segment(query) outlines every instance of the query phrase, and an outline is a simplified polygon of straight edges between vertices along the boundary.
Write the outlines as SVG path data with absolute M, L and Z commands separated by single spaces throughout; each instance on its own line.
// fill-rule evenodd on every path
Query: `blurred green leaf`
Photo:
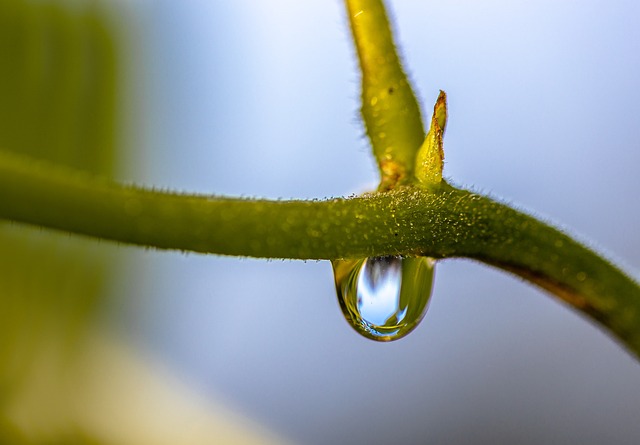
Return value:
M 104 176 L 112 176 L 115 162 L 115 125 L 117 54 L 110 23 L 97 2 L 84 2 L 11 0 L 0 2 L 0 149 L 61 164 Z M 73 359 L 75 344 L 81 340 L 104 291 L 110 272 L 108 251 L 96 242 L 1 221 L 0 229 L 0 417 L 5 417 L 7 409 L 21 396 L 21 392 L 35 381 L 45 381 L 52 386 L 64 371 L 68 361 Z M 3 426 L 2 431 L 17 439 L 20 435 Z

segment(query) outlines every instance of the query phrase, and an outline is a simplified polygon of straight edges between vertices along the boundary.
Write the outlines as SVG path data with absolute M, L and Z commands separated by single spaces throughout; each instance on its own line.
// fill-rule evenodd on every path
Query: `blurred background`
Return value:
M 271 261 L 164 252 L 120 246 L 3 223 L 0 278 L 3 361 L 0 428 L 16 442 L 60 436 L 99 443 L 192 443 L 273 443 L 314 444 L 453 443 L 637 443 L 640 438 L 640 366 L 628 353 L 588 321 L 540 291 L 504 273 L 470 261 L 452 260 L 438 263 L 432 300 L 424 322 L 408 337 L 385 345 L 356 335 L 343 318 L 336 300 L 330 262 Z M 195 1 L 145 0 L 96 3 L 11 0 L 0 8 L 6 25 L 27 16 L 10 5 L 58 5 L 30 22 L 46 43 L 49 16 L 64 17 L 70 5 L 81 26 L 68 42 L 90 41 L 86 54 L 104 54 L 41 91 L 70 91 L 86 76 L 101 87 L 99 97 L 78 99 L 63 128 L 42 117 L 41 144 L 17 133 L 0 140 L 8 146 L 136 184 L 182 191 L 273 198 L 320 198 L 357 193 L 375 188 L 378 174 L 358 117 L 359 77 L 342 2 L 278 0 Z M 449 95 L 445 175 L 455 184 L 474 187 L 548 220 L 604 253 L 636 278 L 640 277 L 639 204 L 640 166 L 640 4 L 634 1 L 401 1 L 390 4 L 402 53 L 428 118 L 440 88 Z M 25 104 L 25 117 L 43 108 L 58 117 L 54 94 Z M 4 88 L 17 104 L 25 101 L 9 80 L 26 78 L 8 68 Z M 93 128 L 71 144 L 66 128 Z M 37 151 L 44 143 L 58 147 L 57 156 Z M 16 114 L 5 104 L 3 117 Z M 2 51 L 16 46 L 7 38 Z

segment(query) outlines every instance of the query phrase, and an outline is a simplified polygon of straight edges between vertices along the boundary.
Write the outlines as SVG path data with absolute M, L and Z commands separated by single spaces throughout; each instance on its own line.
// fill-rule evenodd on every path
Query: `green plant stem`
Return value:
M 359 258 L 388 254 L 422 255 L 437 258 L 467 257 L 512 272 L 544 288 L 605 326 L 633 352 L 640 355 L 640 336 L 638 317 L 640 306 L 640 287 L 620 270 L 562 232 L 527 215 L 479 194 L 442 184 L 431 189 L 408 187 L 351 198 L 320 201 L 271 201 L 177 194 L 124 186 L 71 169 L 6 153 L 0 153 L 0 218 L 106 239 L 156 248 L 242 256 L 305 259 Z
M 425 134 L 418 102 L 398 56 L 384 5 L 380 0 L 346 0 L 345 4 L 362 74 L 362 102 L 361 113 L 381 174 L 380 190 L 385 190 L 412 182 L 416 154 L 424 140 Z

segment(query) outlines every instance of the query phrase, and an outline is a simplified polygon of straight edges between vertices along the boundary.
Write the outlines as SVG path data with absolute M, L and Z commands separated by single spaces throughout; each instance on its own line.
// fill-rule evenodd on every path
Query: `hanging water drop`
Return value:
M 424 316 L 431 293 L 435 260 L 424 257 L 381 256 L 355 260 L 332 260 L 339 303 L 346 319 L 356 331 L 368 338 L 379 341 L 391 341 L 401 338 L 413 330 Z

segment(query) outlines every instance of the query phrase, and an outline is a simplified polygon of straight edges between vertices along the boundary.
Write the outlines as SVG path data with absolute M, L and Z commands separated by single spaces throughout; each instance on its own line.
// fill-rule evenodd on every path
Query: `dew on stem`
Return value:
M 435 261 L 429 258 L 421 257 L 382 256 L 355 260 L 336 260 L 332 261 L 338 298 L 343 314 L 351 326 L 359 333 L 368 338 L 379 341 L 392 341 L 403 337 L 414 329 L 425 315 L 431 293 L 434 265 Z

